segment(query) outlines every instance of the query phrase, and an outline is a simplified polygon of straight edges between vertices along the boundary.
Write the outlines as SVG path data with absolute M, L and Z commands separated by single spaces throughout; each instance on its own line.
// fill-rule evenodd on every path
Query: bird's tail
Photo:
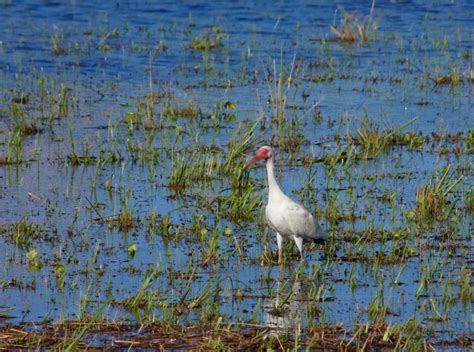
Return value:
M 313 243 L 319 244 L 323 244 L 325 243 L 327 239 L 325 238 L 319 238 L 312 240 L 315 242 Z

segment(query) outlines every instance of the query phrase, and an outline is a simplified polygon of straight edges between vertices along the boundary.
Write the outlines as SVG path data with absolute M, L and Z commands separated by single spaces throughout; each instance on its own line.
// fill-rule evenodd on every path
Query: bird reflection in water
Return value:
M 270 300 L 268 300 L 263 304 L 264 310 L 263 319 L 266 325 L 271 329 L 268 335 L 280 335 L 296 329 L 299 331 L 302 324 L 302 318 L 306 310 L 307 303 L 302 296 L 302 287 L 300 278 L 298 274 L 294 275 L 288 279 L 284 280 L 281 270 L 279 270 L 278 276 L 276 297 Z

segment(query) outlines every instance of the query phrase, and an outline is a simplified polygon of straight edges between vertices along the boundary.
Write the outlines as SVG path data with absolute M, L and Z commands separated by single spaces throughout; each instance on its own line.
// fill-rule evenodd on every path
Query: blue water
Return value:
M 316 249 L 308 251 L 304 278 L 295 279 L 296 256 L 285 270 L 260 265 L 260 253 L 275 248 L 274 234 L 253 224 L 236 222 L 197 207 L 201 201 L 192 197 L 201 191 L 209 197 L 229 189 L 228 180 L 215 181 L 209 186 L 191 188 L 187 197 L 177 196 L 166 186 L 172 163 L 166 147 L 185 153 L 197 142 L 223 148 L 240 125 L 267 116 L 257 137 L 268 142 L 276 131 L 268 118 L 273 113 L 268 101 L 275 69 L 288 75 L 293 66 L 293 82 L 287 91 L 288 103 L 299 108 L 286 110 L 287 119 L 301 124 L 298 132 L 305 140 L 300 152 L 317 160 L 336 151 L 335 135 L 353 134 L 368 118 L 382 128 L 400 126 L 414 119 L 407 129 L 423 135 L 464 132 L 474 129 L 472 87 L 467 78 L 472 71 L 474 4 L 470 1 L 376 1 L 370 24 L 377 27 L 370 42 L 349 44 L 320 41 L 334 37 L 329 26 L 340 26 L 343 11 L 368 22 L 370 2 L 361 1 L 281 2 L 125 2 L 0 1 L 0 156 L 6 153 L 7 130 L 12 126 L 9 110 L 12 99 L 22 92 L 30 96 L 31 105 L 22 107 L 27 119 L 37 120 L 43 133 L 25 138 L 23 149 L 24 163 L 18 166 L 0 166 L 0 223 L 2 227 L 25 218 L 30 222 L 42 224 L 51 240 L 32 243 L 44 265 L 37 273 L 27 267 L 26 249 L 16 247 L 4 232 L 1 241 L 0 306 L 12 307 L 13 322 L 77 317 L 81 295 L 88 297 L 87 310 L 92 312 L 112 295 L 118 302 L 136 293 L 144 279 L 145 269 L 160 266 L 161 273 L 148 289 L 163 293 L 160 302 L 175 302 L 186 282 L 169 278 L 167 270 L 186 272 L 201 261 L 200 233 L 187 228 L 199 216 L 209 232 L 232 228 L 232 237 L 219 239 L 218 262 L 199 268 L 188 297 L 197 296 L 209 280 L 213 285 L 220 278 L 219 311 L 228 321 L 256 319 L 261 323 L 275 324 L 267 309 L 289 285 L 301 287 L 285 320 L 276 324 L 341 324 L 349 328 L 366 320 L 368 306 L 384 280 L 383 295 L 390 311 L 385 320 L 389 325 L 415 317 L 435 336 L 448 339 L 472 332 L 472 308 L 456 300 L 444 322 L 434 322 L 430 304 L 442 310 L 441 298 L 446 280 L 457 280 L 472 264 L 472 215 L 463 212 L 462 204 L 473 187 L 472 154 L 443 154 L 427 145 L 419 152 L 396 148 L 384 157 L 358 163 L 345 170 L 339 165 L 336 180 L 327 184 L 328 167 L 318 162 L 309 168 L 285 162 L 288 155 L 283 149 L 276 157 L 282 188 L 312 210 L 325 208 L 329 190 L 336 188 L 340 212 L 354 212 L 358 219 L 331 227 L 323 218 L 321 223 L 339 240 L 344 228 L 365 232 L 370 228 L 401 229 L 412 228 L 404 214 L 415 207 L 415 189 L 448 163 L 465 168 L 465 177 L 458 187 L 456 242 L 464 245 L 449 255 L 436 248 L 417 249 L 417 254 L 400 264 L 376 266 L 344 260 L 351 243 L 340 240 L 335 257 L 328 257 Z M 122 122 L 126 112 L 136 111 L 137 99 L 143 99 L 151 91 L 172 96 L 172 104 L 186 106 L 190 101 L 207 116 L 219 101 L 235 102 L 235 121 L 222 121 L 219 129 L 205 129 L 212 119 L 196 122 L 180 118 L 175 122 L 162 117 L 167 99 L 160 99 L 154 106 L 154 118 L 164 125 L 156 130 L 152 145 L 161 155 L 155 163 L 135 161 L 126 144 L 145 145 L 149 136 L 140 129 L 130 134 Z M 97 211 L 105 217 L 119 213 L 121 191 L 132 193 L 130 206 L 143 223 L 126 234 L 97 221 Z M 71 149 L 71 128 L 78 152 L 118 151 L 124 158 L 122 163 L 74 167 L 63 161 Z M 176 238 L 167 245 L 160 231 L 147 236 L 144 217 L 151 211 L 170 216 Z M 205 54 L 185 47 L 195 38 L 213 35 L 216 26 L 222 33 L 222 47 Z M 324 299 L 319 316 L 308 320 L 304 296 L 319 289 Z M 420 298 L 415 298 L 423 268 L 439 263 L 432 284 Z M 70 95 L 69 117 L 54 117 L 61 85 Z M 298 194 L 312 171 L 318 206 Z M 463 81 L 458 85 L 435 85 L 432 78 L 455 71 Z M 437 242 L 447 225 L 440 225 L 422 235 L 422 244 Z M 54 261 L 66 266 L 65 289 L 56 286 Z M 250 172 L 265 200 L 264 169 L 256 168 Z M 134 320 L 133 315 L 111 304 L 106 310 L 107 316 Z M 39 106 L 42 80 L 53 107 L 42 111 Z M 395 192 L 397 208 L 376 200 L 384 192 Z M 202 308 L 180 318 L 183 323 L 201 319 Z M 349 288 L 348 277 L 353 269 L 357 284 L 354 292 Z M 233 235 L 240 241 L 246 259 L 240 260 Z M 128 243 L 138 244 L 134 258 L 127 254 Z M 320 121 L 307 111 L 316 103 Z M 318 82 L 313 78 L 332 74 L 334 79 Z M 237 287 L 249 298 L 234 298 Z M 107 181 L 113 185 L 112 197 L 106 191 Z M 160 320 L 161 306 L 157 303 L 156 318 Z M 255 209 L 255 217 L 262 217 L 262 208 Z M 449 285 L 457 298 L 458 285 Z M 130 275 L 130 265 L 140 270 Z M 415 248 L 412 230 L 409 244 Z M 57 42 L 61 52 L 51 50 Z M 174 131 L 179 124 L 185 134 Z M 97 262 L 91 260 L 98 247 Z M 378 244 L 368 247 L 375 253 Z M 72 223 L 72 235 L 66 231 Z

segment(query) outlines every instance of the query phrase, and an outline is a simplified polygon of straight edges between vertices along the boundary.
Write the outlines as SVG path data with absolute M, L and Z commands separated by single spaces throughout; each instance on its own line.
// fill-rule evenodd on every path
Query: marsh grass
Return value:
M 171 105 L 171 102 L 167 104 L 164 108 L 162 112 L 164 116 L 174 122 L 176 122 L 178 118 L 181 118 L 189 120 L 194 120 L 198 118 L 202 114 L 201 110 L 196 107 L 194 102 L 195 101 L 191 100 L 183 106 Z
M 10 118 L 11 124 L 11 130 L 20 132 L 22 136 L 26 136 L 38 133 L 40 130 L 35 120 L 29 121 L 25 115 L 25 113 L 18 103 L 14 102 L 10 104 L 8 114 Z
M 56 30 L 56 33 L 52 36 L 50 40 L 51 48 L 52 53 L 57 56 L 66 54 L 67 50 L 64 46 L 63 41 L 63 37 Z
M 154 295 L 150 295 L 148 291 L 152 283 L 153 279 L 157 277 L 161 272 L 161 268 L 157 267 L 145 274 L 143 282 L 135 294 L 135 295 L 129 298 L 123 303 L 126 308 L 132 310 L 136 310 L 140 307 L 144 307 L 144 306 L 148 307 L 148 311 L 151 307 L 152 301 Z
M 287 71 L 282 65 L 278 70 L 274 59 L 272 62 L 272 71 L 265 70 L 265 80 L 267 83 L 267 89 L 269 96 L 269 100 L 271 104 L 271 121 L 276 123 L 277 128 L 285 118 L 285 112 L 288 100 L 288 96 L 292 89 L 292 84 L 294 69 L 295 69 L 296 55 L 295 55 L 289 68 Z
M 364 43 L 368 42 L 373 35 L 376 30 L 376 26 L 372 24 L 360 19 L 354 15 L 350 15 L 346 14 L 343 18 L 340 29 L 330 25 L 331 32 L 335 34 L 338 41 L 342 42 L 351 43 L 356 42 Z
M 357 132 L 358 140 L 361 146 L 362 151 L 365 158 L 376 155 L 381 152 L 384 152 L 388 146 L 389 136 L 390 135 L 377 129 L 365 126 L 362 126 Z
M 96 158 L 94 156 L 90 155 L 87 149 L 83 152 L 83 155 L 78 155 L 76 151 L 76 143 L 75 139 L 74 130 L 72 124 L 69 124 L 68 127 L 70 142 L 70 146 L 71 152 L 67 155 L 65 160 L 69 162 L 74 166 L 84 165 L 88 165 L 92 164 L 96 162 Z
M 416 189 L 416 210 L 417 218 L 421 221 L 446 219 L 450 212 L 449 208 L 450 204 L 448 200 L 448 196 L 455 186 L 459 184 L 463 179 L 463 175 L 456 179 L 454 178 L 454 172 L 451 172 L 451 164 L 445 166 L 439 175 L 433 175 L 427 184 Z
M 60 88 L 58 94 L 57 102 L 58 109 L 57 116 L 60 117 L 66 117 L 69 115 L 70 95 L 69 89 L 66 85 L 62 84 L 61 83 Z
M 7 237 L 12 239 L 16 246 L 21 249 L 27 249 L 31 247 L 34 243 L 40 240 L 48 240 L 49 236 L 45 228 L 41 224 L 30 223 L 26 217 L 21 220 L 13 224 L 5 225 L 0 229 L 0 234 Z
M 221 318 L 184 327 L 180 325 L 151 322 L 140 324 L 133 324 L 121 321 L 104 322 L 101 318 L 101 314 L 97 313 L 90 319 L 76 322 L 70 321 L 56 323 L 51 329 L 46 325 L 37 325 L 35 329 L 27 324 L 14 326 L 10 325 L 4 326 L 1 331 L 3 337 L 0 343 L 0 347 L 6 349 L 16 348 L 31 349 L 37 346 L 70 351 L 87 348 L 89 339 L 94 335 L 96 348 L 104 348 L 115 347 L 133 349 L 165 349 L 208 350 L 213 347 L 219 350 L 291 350 L 305 348 L 309 350 L 317 349 L 334 350 L 380 350 L 385 349 L 419 351 L 434 351 L 434 345 L 424 337 L 424 331 L 419 322 L 412 318 L 404 322 L 392 325 L 380 324 L 368 324 L 356 325 L 353 332 L 337 326 L 331 327 L 314 326 L 307 330 L 300 330 L 295 337 L 294 331 L 290 334 L 278 336 L 275 329 L 257 324 L 229 323 Z M 469 339 L 464 342 L 460 341 L 454 346 L 469 347 Z
M 382 130 L 374 125 L 373 121 L 365 119 L 363 122 L 361 127 L 356 130 L 357 134 L 357 141 L 360 146 L 360 152 L 363 158 L 366 159 L 370 157 L 374 157 L 386 151 L 389 146 L 409 143 L 412 148 L 417 148 L 421 146 L 422 142 L 421 140 L 417 139 L 411 134 L 402 134 L 403 129 L 404 129 L 417 120 L 415 118 L 395 129 L 386 129 Z
M 474 187 L 471 187 L 467 192 L 465 198 L 465 206 L 466 212 L 470 214 L 474 214 Z
M 359 154 L 355 145 L 342 145 L 338 144 L 337 148 L 334 152 L 324 155 L 322 159 L 323 163 L 328 166 L 328 170 L 333 172 L 338 165 L 344 165 L 344 167 L 349 167 L 361 159 Z
M 124 204 L 122 204 L 118 216 L 118 226 L 121 231 L 126 231 L 132 228 L 134 222 L 133 215 L 132 211 L 128 209 L 128 207 Z
M 467 154 L 471 154 L 474 153 L 474 131 L 468 130 L 470 131 L 467 131 L 465 139 L 465 151 Z
M 303 135 L 303 127 L 301 122 L 297 118 L 290 120 L 283 120 L 279 126 L 281 131 L 276 139 L 276 142 L 280 150 L 285 150 L 291 152 L 298 152 L 304 143 L 305 139 Z
M 268 119 L 272 129 L 271 144 L 290 152 L 299 152 L 300 148 L 306 142 L 303 132 L 303 123 L 308 115 L 315 114 L 319 101 L 308 107 L 304 102 L 301 106 L 296 104 L 298 90 L 301 72 L 301 66 L 297 61 L 296 55 L 294 55 L 290 65 L 287 68 L 284 64 L 280 64 L 277 68 L 276 60 L 272 60 L 271 64 L 271 68 L 264 68 L 264 79 L 266 83 L 268 99 L 270 104 L 269 117 L 267 117 L 267 109 L 262 107 L 264 122 Z
M 235 130 L 235 135 L 230 137 L 223 150 L 211 146 L 207 146 L 199 144 L 183 150 L 171 150 L 171 157 L 170 172 L 168 178 L 168 187 L 176 191 L 181 192 L 189 188 L 195 188 L 196 185 L 212 186 L 210 181 L 215 181 L 219 179 L 225 178 L 229 179 L 230 188 L 237 189 L 248 188 L 249 184 L 249 178 L 243 177 L 242 169 L 243 167 L 243 158 L 246 157 L 246 153 L 256 141 L 255 135 L 256 129 L 260 122 L 259 119 L 249 127 L 241 125 Z
M 385 322 L 385 318 L 387 314 L 388 310 L 388 306 L 384 301 L 383 293 L 381 291 L 377 291 L 376 296 L 372 300 L 369 305 L 367 309 L 368 319 L 372 324 L 377 325 L 383 325 Z
M 228 195 L 219 197 L 217 201 L 218 202 L 218 206 L 228 219 L 234 222 L 242 221 L 246 222 L 250 221 L 254 219 L 254 210 L 261 202 L 261 197 L 251 186 L 245 190 L 237 190 L 233 191 Z
M 168 187 L 177 190 L 183 190 L 195 184 L 196 181 L 203 182 L 209 181 L 217 177 L 221 167 L 221 163 L 211 149 L 205 152 L 195 150 L 189 151 L 187 150 L 180 153 L 180 155 L 176 152 L 172 153 L 170 172 L 168 179 Z
M 385 341 L 394 343 L 394 349 L 397 350 L 434 350 L 433 346 L 426 342 L 423 332 L 422 328 L 417 320 L 412 318 L 404 322 L 396 324 L 392 326 L 387 327 L 386 331 L 383 338 Z
M 369 15 L 362 18 L 354 14 L 348 14 L 343 9 L 341 10 L 342 16 L 340 27 L 330 26 L 331 32 L 336 35 L 335 40 L 344 43 L 355 43 L 355 42 L 363 44 L 375 40 L 377 32 L 377 23 L 373 19 L 373 15 L 375 4 L 375 0 L 372 3 Z
M 464 303 L 468 303 L 471 302 L 474 297 L 472 290 L 472 283 L 471 281 L 473 272 L 472 268 L 468 268 L 464 266 L 462 266 L 462 267 L 459 274 L 459 278 L 457 283 L 459 288 L 459 296 L 460 300 Z
M 0 158 L 0 164 L 20 164 L 23 160 L 23 137 L 21 131 L 15 130 L 17 131 L 9 131 L 7 136 L 6 145 L 7 146 L 6 150 L 6 154 L 4 158 Z
M 346 137 L 330 136 L 343 130 L 346 116 L 331 116 L 354 102 L 341 100 L 351 87 L 369 100 L 382 97 L 384 102 L 412 95 L 411 85 L 422 88 L 421 105 L 436 104 L 427 85 L 431 77 L 427 72 L 418 86 L 411 66 L 388 78 L 370 66 L 400 63 L 377 42 L 377 48 L 363 47 L 377 39 L 376 24 L 371 20 L 373 9 L 366 18 L 344 13 L 339 26 L 330 29 L 336 37 L 325 41 L 317 48 L 316 59 L 294 56 L 285 63 L 291 49 L 281 46 L 281 65 L 271 59 L 262 76 L 258 61 L 265 53 L 265 43 L 243 41 L 242 47 L 225 48 L 227 36 L 218 27 L 186 38 L 172 26 L 153 30 L 141 25 L 138 37 L 128 36 L 128 22 L 122 30 L 102 27 L 97 41 L 96 27 L 85 30 L 89 43 L 79 43 L 76 58 L 67 33 L 46 34 L 46 54 L 55 61 L 38 72 L 24 63 L 20 50 L 2 76 L 19 89 L 0 103 L 0 113 L 11 120 L 1 144 L 9 157 L 0 162 L 22 165 L 0 167 L 7 197 L 1 204 L 26 204 L 26 212 L 32 212 L 47 225 L 33 224 L 25 218 L 15 224 L 1 225 L 0 234 L 5 243 L 4 270 L 0 285 L 7 295 L 19 291 L 27 297 L 48 299 L 52 320 L 58 304 L 67 306 L 62 314 L 70 316 L 70 296 L 87 285 L 80 300 L 75 321 L 50 321 L 49 314 L 43 319 L 47 323 L 9 325 L 0 307 L 0 349 L 46 349 L 69 350 L 96 349 L 291 350 L 428 350 L 447 335 L 469 346 L 473 339 L 453 327 L 458 314 L 468 311 L 472 296 L 472 271 L 469 266 L 470 216 L 474 211 L 471 182 L 461 183 L 452 170 L 435 177 L 417 190 L 415 211 L 406 208 L 413 199 L 406 195 L 424 172 L 403 162 L 422 156 L 437 166 L 440 158 L 457 158 L 459 174 L 470 175 L 470 158 L 474 148 L 473 132 L 432 135 L 432 149 L 427 148 L 429 136 L 400 127 L 379 127 L 367 118 L 356 131 L 348 125 Z M 280 276 L 295 271 L 299 257 L 293 244 L 285 247 L 284 265 L 277 267 L 274 236 L 267 236 L 263 202 L 265 195 L 262 179 L 241 169 L 245 160 L 255 147 L 264 143 L 280 148 L 293 176 L 315 166 L 308 178 L 285 180 L 302 190 L 298 195 L 320 217 L 326 217 L 331 239 L 322 247 L 305 244 L 309 259 L 298 267 L 299 276 L 309 281 L 300 298 L 287 290 L 273 312 L 281 318 L 294 320 L 287 308 L 293 303 L 301 307 L 304 323 L 278 330 L 267 324 L 262 315 L 261 301 L 273 298 Z M 22 200 L 23 187 L 36 183 L 51 195 L 35 206 Z M 32 171 L 30 134 L 45 131 L 37 140 L 45 154 L 38 153 L 37 174 Z M 247 90 L 266 86 L 265 98 L 259 112 L 247 96 Z M 414 218 L 450 220 L 431 233 Z M 141 72 L 148 53 L 147 83 L 137 82 L 132 72 Z M 313 95 L 328 94 L 330 103 L 316 111 Z M 452 86 L 462 86 L 456 66 L 446 73 Z M 107 318 L 89 313 L 94 305 L 105 303 Z M 30 313 L 27 306 L 16 319 L 35 319 L 37 306 Z M 328 180 L 325 192 L 317 192 L 318 176 Z M 442 335 L 430 322 L 441 322 L 448 333 Z M 120 186 L 126 169 L 130 176 L 128 188 Z M 90 190 L 93 201 L 84 207 L 84 192 Z M 357 306 L 359 296 L 374 297 L 361 307 Z M 56 152 L 66 153 L 64 166 L 55 159 Z M 405 60 L 416 61 L 407 50 L 400 51 Z M 170 53 L 153 60 L 167 50 L 162 39 L 170 43 Z M 164 267 L 149 269 L 154 257 Z M 413 308 L 419 320 L 405 320 Z M 72 169 L 71 178 L 54 184 Z M 294 42 L 298 53 L 304 44 L 299 39 Z M 449 46 L 442 40 L 440 47 L 447 55 Z M 314 204 L 324 197 L 324 211 Z M 122 176 L 116 174 L 117 161 L 121 162 Z M 354 297 L 338 295 L 347 288 Z M 277 24 L 271 36 L 278 39 Z M 465 107 L 463 94 L 457 104 Z M 108 127 L 107 138 L 99 131 Z M 142 224 L 139 214 L 148 214 Z M 455 194 L 456 184 L 464 186 Z M 91 52 L 81 51 L 89 44 Z
M 463 77 L 460 74 L 457 68 L 452 67 L 449 71 L 449 74 L 445 75 L 440 75 L 442 74 L 435 75 L 432 79 L 436 86 L 437 85 L 447 85 L 456 86 L 460 85 L 463 81 Z
M 200 37 L 196 37 L 189 43 L 184 46 L 194 51 L 203 52 L 207 52 L 211 50 L 217 49 L 223 46 L 223 42 L 227 37 L 227 35 L 223 33 L 221 28 L 217 26 L 213 26 L 207 33 Z

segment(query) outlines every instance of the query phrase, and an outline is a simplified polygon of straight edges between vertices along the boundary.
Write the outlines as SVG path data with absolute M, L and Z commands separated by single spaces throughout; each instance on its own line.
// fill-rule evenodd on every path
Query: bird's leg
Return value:
M 283 242 L 283 238 L 277 231 L 277 236 L 278 254 L 278 264 L 281 264 L 283 259 L 283 251 L 282 246 Z
M 304 260 L 303 251 L 303 237 L 293 236 L 295 242 L 297 246 L 300 253 L 301 259 L 302 260 Z

